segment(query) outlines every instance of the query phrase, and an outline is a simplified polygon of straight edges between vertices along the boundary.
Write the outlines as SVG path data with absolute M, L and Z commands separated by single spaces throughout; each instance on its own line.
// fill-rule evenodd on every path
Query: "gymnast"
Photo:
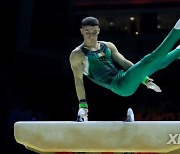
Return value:
M 115 45 L 111 42 L 102 41 L 98 41 L 98 36 L 100 32 L 100 25 L 98 19 L 94 17 L 90 16 L 83 19 L 81 23 L 80 31 L 82 35 L 84 40 L 81 45 L 77 46 L 71 53 L 69 58 L 71 66 L 72 72 L 73 72 L 76 91 L 79 102 L 79 109 L 84 110 L 86 116 L 88 116 L 88 104 L 86 100 L 86 96 L 84 84 L 83 80 L 83 76 L 85 76 L 95 83 L 105 88 L 106 88 L 119 95 L 125 97 L 129 96 L 136 92 L 141 83 L 145 85 L 149 89 L 151 89 L 157 92 L 161 92 L 160 87 L 156 85 L 153 81 L 153 79 L 149 78 L 153 73 L 166 67 L 171 63 L 180 57 L 180 45 L 173 50 L 172 49 L 179 39 L 180 37 L 180 18 L 167 36 L 159 46 L 152 52 L 143 57 L 141 60 L 134 64 L 129 60 L 126 59 L 118 50 Z M 122 69 L 120 69 L 114 64 L 118 64 Z

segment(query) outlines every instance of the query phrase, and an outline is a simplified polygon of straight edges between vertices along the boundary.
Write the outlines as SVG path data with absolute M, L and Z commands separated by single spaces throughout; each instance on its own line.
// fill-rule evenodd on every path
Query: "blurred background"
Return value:
M 180 17 L 180 0 L 105 0 L 101 1 L 93 0 L 7 0 L 1 3 L 2 8 L 0 29 L 1 39 L 0 68 L 0 148 L 8 153 L 19 154 L 25 154 L 34 153 L 27 150 L 22 146 L 16 143 L 13 132 L 14 123 L 18 121 L 75 121 L 78 109 L 78 101 L 75 90 L 74 80 L 69 61 L 69 56 L 72 50 L 77 46 L 81 44 L 83 40 L 79 30 L 82 19 L 87 16 L 94 16 L 98 18 L 100 22 L 101 32 L 99 36 L 99 40 L 110 41 L 114 43 L 122 54 L 128 59 L 135 63 L 147 54 L 151 52 L 160 44 L 170 31 Z M 89 106 L 89 120 L 94 121 L 125 121 L 127 109 L 130 107 L 134 110 L 136 121 L 173 121 L 180 120 L 180 114 L 179 110 L 180 106 L 179 98 L 180 90 L 180 61 L 176 60 L 166 68 L 152 75 L 155 83 L 161 87 L 163 93 L 157 93 L 148 89 L 143 85 L 140 86 L 136 93 L 129 97 L 122 97 L 115 94 L 110 91 L 99 86 L 84 78 L 87 98 Z M 176 47 L 180 42 L 177 42 Z

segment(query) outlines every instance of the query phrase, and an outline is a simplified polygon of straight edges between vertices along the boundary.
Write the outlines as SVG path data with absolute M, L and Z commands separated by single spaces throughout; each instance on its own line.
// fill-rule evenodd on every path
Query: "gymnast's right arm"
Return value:
M 84 53 L 80 50 L 76 49 L 71 52 L 69 60 L 70 60 L 71 68 L 73 72 L 75 85 L 77 96 L 79 100 L 79 108 L 86 108 L 87 110 L 88 106 L 86 100 L 85 88 L 84 87 L 83 75 L 84 67 L 83 62 L 85 59 Z

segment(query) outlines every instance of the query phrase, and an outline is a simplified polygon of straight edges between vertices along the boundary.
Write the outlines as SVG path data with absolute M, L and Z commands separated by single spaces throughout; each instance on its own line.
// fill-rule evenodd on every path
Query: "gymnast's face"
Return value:
M 97 41 L 98 35 L 100 31 L 100 30 L 99 26 L 83 26 L 80 30 L 82 35 L 83 35 L 85 41 Z

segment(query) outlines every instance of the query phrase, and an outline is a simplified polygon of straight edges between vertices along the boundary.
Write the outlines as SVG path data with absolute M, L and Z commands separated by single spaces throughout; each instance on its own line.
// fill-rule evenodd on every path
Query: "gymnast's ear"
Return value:
M 100 31 L 100 26 L 99 28 L 98 31 L 99 29 L 98 33 L 99 35 Z
M 81 27 L 80 30 L 81 34 L 83 34 L 82 29 Z

